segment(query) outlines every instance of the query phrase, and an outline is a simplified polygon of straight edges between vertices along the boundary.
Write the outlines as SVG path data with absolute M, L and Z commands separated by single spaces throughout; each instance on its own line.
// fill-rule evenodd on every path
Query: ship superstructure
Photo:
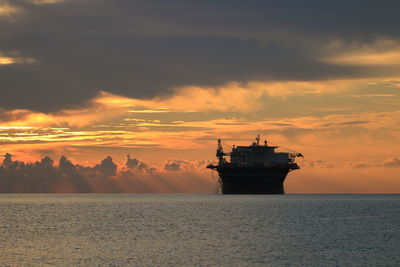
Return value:
M 257 136 L 256 141 L 249 146 L 233 146 L 231 152 L 227 153 L 223 151 L 221 140 L 219 138 L 216 155 L 218 159 L 218 165 L 211 164 L 206 167 L 218 172 L 220 179 L 221 188 L 223 194 L 284 194 L 284 190 L 283 183 L 288 173 L 293 170 L 299 169 L 298 165 L 295 161 L 295 157 L 304 157 L 299 153 L 275 152 L 276 146 L 269 146 L 266 140 L 260 146 L 260 136 Z M 229 161 L 225 158 L 227 156 L 231 157 Z

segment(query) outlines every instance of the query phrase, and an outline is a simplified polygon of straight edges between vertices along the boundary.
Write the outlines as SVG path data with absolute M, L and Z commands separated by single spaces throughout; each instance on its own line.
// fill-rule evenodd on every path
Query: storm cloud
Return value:
M 95 0 L 36 1 L 20 0 L 9 1 L 1 0 L 0 5 L 3 9 L 0 15 L 0 57 L 3 63 L 0 67 L 0 106 L 7 109 L 21 108 L 42 111 L 52 111 L 77 105 L 94 97 L 101 90 L 116 94 L 138 98 L 149 98 L 170 93 L 171 88 L 193 85 L 207 86 L 224 84 L 233 81 L 239 82 L 273 80 L 315 80 L 352 77 L 363 77 L 372 68 L 367 66 L 353 66 L 332 64 L 320 59 L 336 53 L 347 47 L 355 48 L 374 44 L 381 39 L 398 40 L 400 35 L 398 10 L 400 5 L 397 1 L 380 2 L 376 1 L 333 1 L 329 2 L 313 1 L 246 1 L 117 1 Z M 398 72 L 398 68 L 386 69 L 384 73 L 376 72 L 377 76 Z

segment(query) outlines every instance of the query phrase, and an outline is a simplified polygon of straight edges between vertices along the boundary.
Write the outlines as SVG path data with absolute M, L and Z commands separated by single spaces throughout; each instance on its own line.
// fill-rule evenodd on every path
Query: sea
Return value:
M 0 266 L 7 266 L 400 266 L 400 195 L 210 195 L 172 194 L 107 194 L 103 195 L 89 194 L 66 195 L 36 194 L 1 194 L 0 199 Z

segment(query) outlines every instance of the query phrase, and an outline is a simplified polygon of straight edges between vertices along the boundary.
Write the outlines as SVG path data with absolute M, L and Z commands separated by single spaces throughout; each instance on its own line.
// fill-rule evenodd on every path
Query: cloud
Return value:
M 390 158 L 383 161 L 381 165 L 385 167 L 400 167 L 400 159 L 398 158 Z
M 0 192 L 5 193 L 213 193 L 217 182 L 206 169 L 207 161 L 194 161 L 171 159 L 158 166 L 150 166 L 128 155 L 125 165 L 118 166 L 111 157 L 107 157 L 99 163 L 92 166 L 84 166 L 74 163 L 62 155 L 56 166 L 51 158 L 46 156 L 40 160 L 29 163 L 14 160 L 10 154 L 6 153 L 0 171 Z M 354 162 L 350 164 L 330 163 L 322 160 L 310 161 L 304 163 L 299 171 L 292 174 L 285 187 L 292 193 L 305 192 L 311 193 L 336 192 L 375 192 L 376 188 L 369 188 L 368 184 L 374 184 L 381 183 L 380 189 L 382 192 L 391 191 L 386 187 L 397 180 L 388 180 L 381 177 L 383 172 L 388 170 L 388 176 L 398 178 L 392 170 L 400 167 L 400 160 L 396 158 L 389 158 L 380 161 L 376 161 L 365 164 Z M 346 172 L 352 173 L 351 179 L 341 179 Z M 368 176 L 367 180 L 359 179 Z M 369 171 L 364 171 L 367 167 Z
M 321 160 L 316 160 L 314 161 L 307 162 L 302 166 L 313 168 L 332 168 L 336 167 L 335 164 L 331 163 Z
M 360 65 L 383 66 L 393 66 L 400 65 L 400 49 L 396 49 L 396 50 L 380 52 L 371 51 L 367 51 L 350 53 L 339 55 L 335 57 L 327 58 L 326 61 L 333 64 L 346 65 Z
M 209 162 L 203 161 L 192 162 L 187 160 L 175 159 L 170 159 L 168 160 L 162 165 L 164 165 L 164 169 L 168 171 L 193 171 L 200 168 L 201 169 L 205 169 L 206 167 L 206 163 L 210 163 Z
M 396 168 L 400 167 L 400 159 L 395 157 L 389 157 L 384 159 L 378 160 L 365 161 L 335 162 L 329 162 L 322 160 L 314 160 L 310 161 L 306 160 L 300 165 L 305 168 L 354 168 L 358 169 L 369 168 Z
M 25 0 L 32 3 L 36 5 L 40 5 L 53 4 L 64 2 L 66 0 Z
M 15 148 L 19 144 L 27 150 L 29 144 L 46 146 L 51 143 L 63 146 L 148 147 L 183 149 L 190 147 L 203 147 L 209 145 L 210 140 L 218 138 L 237 138 L 241 136 L 252 136 L 258 134 L 285 136 L 289 141 L 306 133 L 323 134 L 322 139 L 332 138 L 338 134 L 352 136 L 378 133 L 383 131 L 394 136 L 399 130 L 400 118 L 398 109 L 383 112 L 346 110 L 345 101 L 339 92 L 346 89 L 345 83 L 335 81 L 324 83 L 319 81 L 314 83 L 308 82 L 288 82 L 239 84 L 237 83 L 215 88 L 184 87 L 170 95 L 146 100 L 121 96 L 103 92 L 83 106 L 50 113 L 45 113 L 26 110 L 0 110 L 0 144 Z M 293 105 L 286 102 L 302 93 L 316 95 L 329 95 L 328 102 L 338 95 L 338 110 L 329 111 L 329 106 L 315 107 L 304 104 L 290 114 L 278 117 L 268 114 L 276 109 L 293 109 Z M 367 82 L 353 81 L 355 86 Z M 394 109 L 397 105 L 396 98 L 393 98 Z M 349 102 L 348 106 L 354 108 L 354 103 Z M 361 94 L 371 98 L 370 93 Z M 193 101 L 198 96 L 200 101 Z M 390 106 L 386 103 L 385 108 Z
M 200 171 L 194 171 L 190 172 L 181 170 L 168 170 L 164 169 L 158 170 L 128 156 L 126 164 L 117 172 L 118 167 L 113 161 L 111 157 L 107 157 L 98 164 L 92 167 L 74 164 L 64 156 L 59 159 L 58 166 L 54 166 L 54 162 L 51 158 L 47 157 L 33 163 L 27 163 L 13 160 L 12 156 L 7 153 L 0 168 L 0 191 L 3 193 L 156 193 L 212 193 L 215 181 L 209 180 L 209 176 Z
M 374 42 L 370 44 L 366 44 L 357 42 L 349 45 L 340 44 L 333 47 L 339 50 L 335 55 L 322 58 L 322 61 L 330 63 L 339 65 L 360 66 L 394 67 L 400 65 L 400 41 L 396 40 L 384 39 L 379 39 Z
M 1 52 L 0 54 L 0 66 L 4 65 L 19 64 L 27 64 L 36 62 L 36 60 L 32 58 L 16 57 L 12 57 L 4 56 Z
M 188 112 L 206 112 L 210 111 L 227 112 L 254 113 L 262 110 L 269 98 L 281 98 L 298 97 L 306 95 L 332 95 L 347 91 L 355 87 L 359 87 L 376 80 L 372 79 L 355 79 L 353 80 L 336 80 L 307 82 L 301 81 L 250 82 L 246 83 L 231 82 L 217 87 L 209 87 L 189 86 L 176 88 L 168 94 L 148 99 L 131 98 L 102 91 L 95 97 L 81 105 L 71 109 L 63 109 L 53 112 L 44 113 L 25 109 L 0 110 L 1 126 L 18 127 L 26 126 L 31 127 L 39 126 L 43 127 L 64 125 L 81 127 L 97 121 L 102 121 L 121 116 L 128 113 L 149 114 L 153 113 Z M 358 96 L 386 96 L 386 94 L 367 94 L 358 94 Z M 125 118 L 126 121 L 134 120 L 138 118 Z
M 365 1 L 362 6 L 341 1 L 330 3 L 310 1 L 303 5 L 293 2 L 289 4 L 269 1 L 248 3 L 182 1 L 173 1 L 169 3 L 162 1 L 132 1 L 112 2 L 103 0 L 93 1 L 64 1 L 48 0 L 4 1 L 0 4 L 3 16 L 16 16 L 12 23 L 8 20 L 0 24 L 2 51 L 20 51 L 24 60 L 8 56 L 3 56 L 2 63 L 35 59 L 36 64 L 3 64 L 0 74 L 0 89 L 9 91 L 0 100 L 0 106 L 9 109 L 29 109 L 44 112 L 52 112 L 81 104 L 95 97 L 100 90 L 132 98 L 145 99 L 168 95 L 176 88 L 216 87 L 232 83 L 272 81 L 316 81 L 395 76 L 394 70 L 366 71 L 365 66 L 341 65 L 319 60 L 348 52 L 345 47 L 355 41 L 363 45 L 372 44 L 383 37 L 395 41 L 399 39 L 399 31 L 396 23 L 398 4 L 394 2 L 376 7 L 373 1 Z M 342 42 L 342 48 L 332 51 L 332 42 Z M 199 92 L 212 101 L 208 92 Z M 17 16 L 16 10 L 21 10 L 24 16 Z
M 342 0 L 329 2 L 316 1 L 296 2 L 257 1 L 249 3 L 234 1 L 110 1 L 0 0 L 0 95 L 0 151 L 17 153 L 25 160 L 36 160 L 30 151 L 53 151 L 58 158 L 62 154 L 98 162 L 99 150 L 116 158 L 116 150 L 126 154 L 134 151 L 146 156 L 146 162 L 157 163 L 176 157 L 195 159 L 212 157 L 216 138 L 220 137 L 233 142 L 240 142 L 259 133 L 274 141 L 305 153 L 310 161 L 323 160 L 315 165 L 333 162 L 366 162 L 397 155 L 395 144 L 399 142 L 399 70 L 398 61 L 400 33 L 397 12 L 400 4 L 395 1 L 378 5 L 373 1 L 363 1 L 362 5 Z M 174 160 L 158 168 L 167 174 L 176 173 L 163 167 L 191 171 L 189 165 Z
M 395 168 L 400 167 L 400 159 L 395 157 L 391 157 L 382 160 L 378 160 L 366 162 L 352 162 L 348 163 L 348 165 L 354 168 L 371 168 L 376 167 Z
M 125 164 L 125 167 L 129 170 L 135 169 L 140 170 L 144 170 L 153 171 L 153 169 L 150 169 L 145 163 L 141 162 L 137 159 L 135 158 L 131 158 L 129 154 L 127 156 L 127 160 Z
M 18 15 L 19 17 L 20 13 L 21 15 L 22 9 L 18 7 L 11 4 L 10 1 L 4 0 L 0 0 L 0 21 L 2 20 L 15 21 Z

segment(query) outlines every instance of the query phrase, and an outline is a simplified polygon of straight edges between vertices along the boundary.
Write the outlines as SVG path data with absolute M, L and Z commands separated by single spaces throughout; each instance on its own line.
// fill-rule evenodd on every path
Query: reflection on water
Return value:
M 130 265 L 146 266 L 165 265 L 221 265 L 280 266 L 284 265 L 315 266 L 357 265 L 361 266 L 400 265 L 398 246 L 400 242 L 400 195 L 283 195 L 279 196 L 257 195 L 252 196 L 218 195 L 0 195 L 0 257 L 2 265 Z

